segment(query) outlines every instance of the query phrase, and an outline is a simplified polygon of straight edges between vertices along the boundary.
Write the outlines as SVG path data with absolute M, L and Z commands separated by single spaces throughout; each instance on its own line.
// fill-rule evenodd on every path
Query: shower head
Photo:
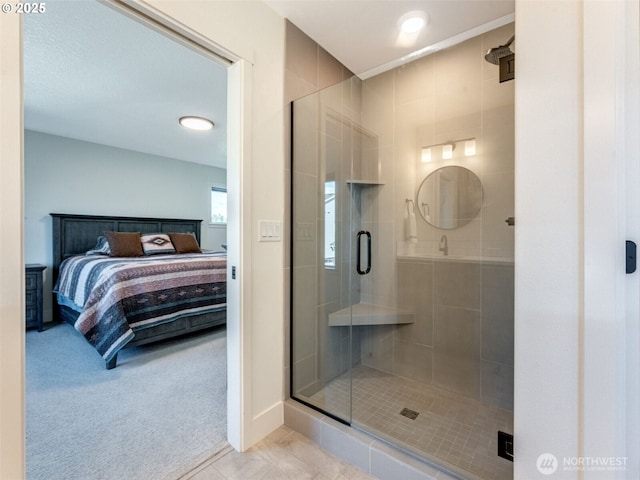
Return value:
M 509 47 L 514 40 L 516 36 L 514 34 L 505 45 L 503 45 L 489 49 L 485 56 L 485 60 L 490 63 L 495 65 L 499 65 L 499 59 L 506 56 L 513 54 Z

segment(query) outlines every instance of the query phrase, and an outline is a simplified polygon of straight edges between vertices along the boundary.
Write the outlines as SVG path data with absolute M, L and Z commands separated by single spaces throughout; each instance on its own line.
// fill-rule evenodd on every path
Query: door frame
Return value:
M 250 241 L 245 241 L 246 232 L 250 232 L 250 217 L 249 210 L 251 203 L 250 173 L 251 145 L 251 115 L 252 67 L 251 63 L 217 43 L 153 8 L 141 0 L 98 0 L 106 5 L 190 48 L 194 49 L 227 65 L 227 281 L 227 440 L 237 451 L 243 451 L 250 446 L 249 420 L 244 414 L 250 411 L 249 398 L 245 393 L 250 391 L 249 377 L 244 367 L 249 364 L 248 332 L 245 328 L 245 312 L 250 312 L 251 300 L 250 278 L 244 273 L 250 271 Z
M 201 35 L 139 0 L 99 0 L 105 5 L 189 48 L 196 50 L 226 66 L 227 72 L 227 239 L 228 246 L 227 259 L 227 440 L 237 450 L 242 451 L 246 448 L 247 426 L 243 413 L 249 411 L 244 392 L 250 387 L 244 369 L 246 363 L 243 355 L 250 350 L 244 348 L 245 336 L 243 313 L 249 309 L 251 303 L 250 285 L 244 271 L 249 269 L 250 251 L 249 242 L 244 242 L 244 232 L 249 230 L 250 183 L 251 121 L 251 64 L 214 41 Z

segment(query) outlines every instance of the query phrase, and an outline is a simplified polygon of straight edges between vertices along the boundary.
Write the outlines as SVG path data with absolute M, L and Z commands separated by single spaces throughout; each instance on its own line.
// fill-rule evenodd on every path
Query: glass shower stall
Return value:
M 498 432 L 513 434 L 513 83 L 499 83 L 497 68 L 482 61 L 483 50 L 513 34 L 512 24 L 364 81 L 354 77 L 292 103 L 291 396 L 334 418 L 417 455 L 463 477 L 500 480 L 513 478 L 511 461 L 498 456 Z

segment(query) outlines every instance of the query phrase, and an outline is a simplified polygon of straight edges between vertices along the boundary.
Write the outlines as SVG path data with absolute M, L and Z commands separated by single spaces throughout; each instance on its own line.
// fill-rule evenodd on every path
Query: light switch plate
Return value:
M 281 242 L 281 223 L 278 221 L 273 221 L 259 220 L 259 242 Z
M 304 241 L 312 241 L 315 235 L 315 225 L 312 223 L 307 223 L 297 222 L 295 226 L 295 239 L 297 242 Z

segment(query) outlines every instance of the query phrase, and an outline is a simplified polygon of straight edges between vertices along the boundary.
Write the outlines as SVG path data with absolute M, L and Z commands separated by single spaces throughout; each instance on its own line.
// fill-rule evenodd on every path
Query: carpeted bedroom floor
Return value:
M 106 370 L 102 359 L 80 334 L 67 324 L 58 324 L 42 332 L 30 331 L 26 334 L 27 436 L 27 480 L 170 480 L 177 479 L 226 446 L 226 331 L 224 327 L 202 334 L 172 340 L 151 346 L 126 349 L 119 354 L 118 365 L 114 370 Z

